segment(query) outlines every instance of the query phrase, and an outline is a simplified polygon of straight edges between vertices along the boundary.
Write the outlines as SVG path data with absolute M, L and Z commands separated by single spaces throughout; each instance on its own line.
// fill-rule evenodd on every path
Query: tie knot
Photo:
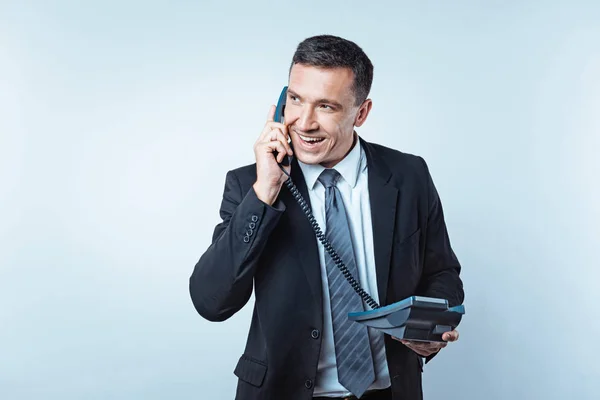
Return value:
M 323 185 L 325 188 L 329 188 L 336 185 L 337 181 L 339 180 L 341 176 L 339 172 L 337 170 L 333 169 L 325 169 L 320 175 L 318 179 Z

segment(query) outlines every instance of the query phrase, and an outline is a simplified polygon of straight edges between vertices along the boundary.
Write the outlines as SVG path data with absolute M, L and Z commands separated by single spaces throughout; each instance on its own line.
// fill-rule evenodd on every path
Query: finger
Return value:
M 275 132 L 275 139 L 273 139 L 273 135 L 271 140 L 278 140 L 282 142 L 285 148 L 288 155 L 293 155 L 293 152 L 289 143 L 288 142 L 287 137 L 285 137 L 283 133 L 278 129 L 275 129 L 275 130 L 271 132 Z
M 440 343 L 441 344 L 424 347 L 418 347 L 413 349 L 414 351 L 426 356 L 439 352 L 439 351 L 447 345 L 444 343 Z
M 284 137 L 288 135 L 288 129 L 286 125 L 281 123 L 273 122 L 272 121 L 266 123 L 261 134 L 260 134 L 258 139 L 257 142 L 268 140 L 269 134 L 275 129 L 279 129 L 284 133 Z
M 256 141 L 255 144 L 257 144 L 265 140 L 266 135 L 274 128 L 269 124 L 274 124 L 274 118 L 276 107 L 273 105 L 271 105 L 267 116 L 267 121 Z
M 421 346 L 418 345 L 414 342 L 410 342 L 410 341 L 405 343 L 406 346 L 413 351 L 419 354 L 423 355 L 427 355 L 430 353 L 431 349 Z
M 424 345 L 420 342 L 408 340 L 402 340 L 400 341 L 408 347 L 414 350 L 420 350 L 427 349 L 427 346 Z
M 436 342 L 409 342 L 408 346 L 414 349 L 416 349 L 426 351 L 437 351 L 447 345 L 446 343 Z
M 446 332 L 442 335 L 442 339 L 448 342 L 453 342 L 458 340 L 459 339 L 459 335 L 458 331 L 454 330 L 453 331 L 447 332 Z
M 418 350 L 420 351 L 416 351 L 416 353 L 423 357 L 427 357 L 434 353 L 433 351 L 423 350 Z
M 276 128 L 272 129 L 266 129 L 265 127 L 265 131 L 261 133 L 261 135 L 258 140 L 257 142 L 259 143 L 264 142 L 268 142 L 272 141 L 277 140 Z
M 264 143 L 265 151 L 271 153 L 275 151 L 279 152 L 278 153 L 276 159 L 278 163 L 281 163 L 286 155 L 286 150 L 281 141 L 278 140 L 270 142 Z
M 436 347 L 428 344 L 416 343 L 415 343 L 410 345 L 411 348 L 420 350 L 421 351 L 431 351 Z
M 420 347 L 425 346 L 427 346 L 429 342 L 425 342 L 410 340 L 403 339 L 402 342 L 405 343 L 409 344 L 412 346 Z
M 269 112 L 267 116 L 267 121 L 271 122 L 274 121 L 275 111 L 276 111 L 276 107 L 275 105 L 271 105 L 269 111 Z
M 447 346 L 447 343 L 441 342 L 431 342 L 426 345 L 426 348 L 431 350 L 438 351 L 438 350 Z

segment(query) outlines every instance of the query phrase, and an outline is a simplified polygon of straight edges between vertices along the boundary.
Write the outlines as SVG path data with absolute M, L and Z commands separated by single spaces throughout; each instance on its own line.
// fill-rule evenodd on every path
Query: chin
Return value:
M 322 163 L 323 161 L 321 156 L 316 154 L 306 153 L 301 153 L 299 154 L 295 154 L 296 158 L 300 161 L 306 164 L 310 164 L 314 165 Z

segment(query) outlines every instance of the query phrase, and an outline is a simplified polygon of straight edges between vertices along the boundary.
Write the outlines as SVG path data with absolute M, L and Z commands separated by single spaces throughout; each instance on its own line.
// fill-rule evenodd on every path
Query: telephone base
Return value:
M 458 326 L 465 312 L 464 305 L 449 308 L 447 300 L 420 296 L 413 296 L 404 300 L 372 310 L 362 312 L 348 313 L 348 319 L 379 330 L 400 339 L 425 342 L 445 342 L 442 338 L 443 333 L 453 330 Z

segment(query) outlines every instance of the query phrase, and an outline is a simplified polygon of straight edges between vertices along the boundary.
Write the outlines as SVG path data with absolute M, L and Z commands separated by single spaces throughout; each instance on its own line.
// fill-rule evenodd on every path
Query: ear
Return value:
M 355 119 L 354 124 L 356 127 L 360 127 L 366 120 L 369 113 L 372 107 L 372 100 L 370 99 L 366 99 L 360 107 L 357 114 Z

